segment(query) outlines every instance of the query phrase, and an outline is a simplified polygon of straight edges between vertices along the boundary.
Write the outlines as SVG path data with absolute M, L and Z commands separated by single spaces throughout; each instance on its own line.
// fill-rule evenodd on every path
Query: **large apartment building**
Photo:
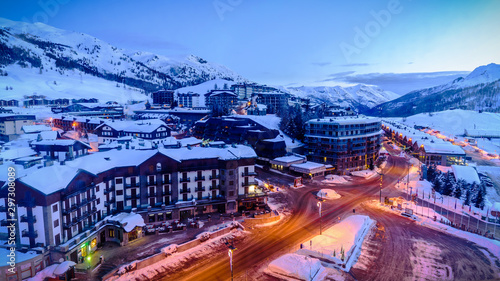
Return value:
M 315 119 L 311 120 L 306 123 L 306 132 L 304 141 L 307 145 L 307 157 L 309 161 L 328 164 L 332 165 L 335 171 L 341 174 L 345 174 L 351 171 L 364 170 L 374 163 L 378 156 L 378 152 L 381 145 L 381 122 L 378 118 L 357 116 L 347 117 L 328 117 L 321 119 Z
M 4 114 L 0 114 L 0 140 L 7 141 L 13 140 L 19 136 L 19 135 L 24 134 L 21 127 L 28 125 L 33 125 L 35 120 L 35 115 L 30 115 L 12 114 L 6 113 Z
M 185 219 L 211 212 L 230 213 L 266 204 L 266 194 L 258 189 L 255 179 L 255 161 L 257 156 L 251 147 L 238 145 L 217 148 L 211 147 L 199 147 L 171 149 L 143 150 L 111 150 L 77 158 L 73 160 L 36 169 L 15 181 L 17 206 L 16 245 L 30 249 L 49 249 L 51 261 L 56 261 L 61 258 L 78 262 L 89 251 L 95 250 L 96 245 L 105 241 L 115 241 L 123 244 L 141 236 L 141 229 L 130 223 L 126 225 L 116 223 L 116 213 L 120 217 L 140 215 L 146 224 L 157 224 Z M 7 213 L 7 184 L 0 193 L 0 232 L 7 233 L 8 218 Z

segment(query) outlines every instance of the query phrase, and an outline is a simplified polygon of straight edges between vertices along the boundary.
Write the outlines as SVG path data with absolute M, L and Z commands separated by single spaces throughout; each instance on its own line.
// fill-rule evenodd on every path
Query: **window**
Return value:
M 116 195 L 123 195 L 123 190 L 116 190 Z
M 101 204 L 100 203 L 100 198 L 97 198 L 97 205 Z
M 52 208 L 53 212 L 57 212 L 58 210 L 58 205 L 56 204 L 52 206 Z
M 234 196 L 234 191 L 230 191 L 228 192 L 229 196 Z
M 233 175 L 234 171 L 233 173 L 233 170 L 229 170 L 229 174 L 230 176 Z
M 114 238 L 115 237 L 115 233 L 114 229 L 110 229 L 109 232 L 109 236 L 110 238 Z
M 234 185 L 234 181 L 229 181 L 229 185 L 232 186 Z
M 59 226 L 59 221 L 57 218 L 54 222 L 54 228 L 55 228 Z
M 100 188 L 98 184 L 96 187 L 96 192 L 99 192 Z
M 116 184 L 122 184 L 123 183 L 123 179 L 121 178 L 116 178 L 115 181 Z
M 157 220 L 159 221 L 163 221 L 164 219 L 164 214 L 162 213 L 158 213 L 157 216 Z
M 155 215 L 154 214 L 150 214 L 149 217 L 149 223 L 155 222 Z

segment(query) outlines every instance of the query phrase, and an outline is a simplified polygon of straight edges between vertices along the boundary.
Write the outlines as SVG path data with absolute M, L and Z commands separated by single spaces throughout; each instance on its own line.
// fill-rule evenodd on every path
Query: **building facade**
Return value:
M 256 102 L 259 104 L 263 104 L 267 106 L 267 113 L 271 114 L 275 113 L 281 108 L 288 104 L 289 95 L 285 93 L 277 91 L 273 91 L 275 92 L 263 92 L 253 93 L 254 96 L 256 96 Z
M 212 212 L 229 213 L 266 203 L 266 194 L 259 190 L 255 181 L 255 152 L 248 146 L 232 146 L 220 148 L 201 147 L 139 151 L 129 150 L 101 152 L 67 161 L 64 165 L 56 163 L 52 166 L 44 167 L 16 180 L 17 221 L 16 230 L 16 246 L 30 248 L 43 248 L 50 250 L 52 262 L 61 258 L 78 262 L 100 243 L 107 241 L 126 242 L 140 237 L 140 229 L 125 229 L 108 216 L 123 213 L 132 213 L 139 214 L 147 224 L 157 224 L 190 218 L 194 216 Z M 7 186 L 1 189 L 0 204 L 1 232 L 7 233 Z
M 177 93 L 178 106 L 181 107 L 191 108 L 200 106 L 200 94 L 191 92 L 187 92 L 189 93 Z
M 174 91 L 172 90 L 159 90 L 161 91 L 154 92 L 152 93 L 153 103 L 155 105 L 162 105 L 170 106 L 173 104 L 174 100 Z
M 357 116 L 359 117 L 329 117 L 321 119 L 315 119 L 311 120 L 306 123 L 306 132 L 304 141 L 307 146 L 307 156 L 308 160 L 318 163 L 323 163 L 332 165 L 335 173 L 345 174 L 351 171 L 364 170 L 374 163 L 378 156 L 378 152 L 381 145 L 381 122 L 378 118 Z
M 253 93 L 262 92 L 270 92 L 275 91 L 278 89 L 269 86 L 263 85 L 259 85 L 255 83 L 243 83 L 241 84 L 235 84 L 230 87 L 231 90 L 236 93 L 239 99 L 247 99 L 252 97 Z
M 16 138 L 20 135 L 23 134 L 22 127 L 26 125 L 33 125 L 35 120 L 35 115 L 7 114 L 0 114 L 0 140 L 8 141 L 12 140 Z

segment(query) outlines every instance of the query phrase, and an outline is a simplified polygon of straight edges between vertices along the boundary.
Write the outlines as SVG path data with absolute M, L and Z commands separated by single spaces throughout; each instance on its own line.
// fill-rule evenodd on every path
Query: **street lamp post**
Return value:
M 230 263 L 231 277 L 231 281 L 233 281 L 233 261 L 232 263 L 233 257 L 233 251 L 237 249 L 235 247 L 231 245 L 232 246 L 229 246 L 228 254 L 230 258 Z
M 320 202 L 318 202 L 317 205 L 319 209 L 320 223 L 320 235 L 322 235 L 322 203 Z
M 383 179 L 383 175 L 381 172 L 380 176 L 380 180 L 379 191 L 380 203 L 382 203 L 381 194 L 382 185 Z

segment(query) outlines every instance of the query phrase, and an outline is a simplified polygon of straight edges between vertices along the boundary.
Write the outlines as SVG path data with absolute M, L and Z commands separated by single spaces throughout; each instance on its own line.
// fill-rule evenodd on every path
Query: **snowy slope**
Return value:
M 432 113 L 432 116 L 423 113 L 411 116 L 405 118 L 405 121 L 397 120 L 409 126 L 417 125 L 422 126 L 428 126 L 436 130 L 440 131 L 443 135 L 447 136 L 451 135 L 456 136 L 464 134 L 464 130 L 478 129 L 487 130 L 499 130 L 500 126 L 500 113 L 491 113 L 487 112 L 479 113 L 475 111 L 465 110 L 460 110 L 450 110 Z
M 492 63 L 487 65 L 478 67 L 464 78 L 458 78 L 448 83 L 431 88 L 413 91 L 395 100 L 378 105 L 371 110 L 370 114 L 385 116 L 407 116 L 419 113 L 441 111 L 453 108 L 459 108 L 471 110 L 483 110 L 497 113 L 500 109 L 500 65 Z
M 107 93 L 110 97 L 123 95 L 126 97 L 110 99 L 145 99 L 140 94 L 164 88 L 175 89 L 185 86 L 198 84 L 210 80 L 221 78 L 237 81 L 246 81 L 241 76 L 223 66 L 211 63 L 193 55 L 183 58 L 169 58 L 148 53 L 137 52 L 132 54 L 91 36 L 81 33 L 62 30 L 40 23 L 31 24 L 0 19 L 0 77 L 0 90 L 3 94 L 20 99 L 25 95 L 30 95 L 34 93 L 43 94 L 50 98 L 83 96 L 88 97 L 98 97 Z M 53 87 L 47 84 L 55 85 L 61 83 L 61 87 Z M 13 87 L 12 93 L 4 87 Z M 128 89 L 122 89 L 125 84 Z
M 325 102 L 329 104 L 339 105 L 343 107 L 351 107 L 363 111 L 369 108 L 371 108 L 379 104 L 398 98 L 398 94 L 391 92 L 382 90 L 374 86 L 364 85 L 360 84 L 350 87 L 343 87 L 339 86 L 329 87 L 324 86 L 318 87 L 309 87 L 305 86 L 299 87 L 291 87 L 287 89 L 291 94 L 303 98 L 310 98 L 315 101 L 320 102 Z

